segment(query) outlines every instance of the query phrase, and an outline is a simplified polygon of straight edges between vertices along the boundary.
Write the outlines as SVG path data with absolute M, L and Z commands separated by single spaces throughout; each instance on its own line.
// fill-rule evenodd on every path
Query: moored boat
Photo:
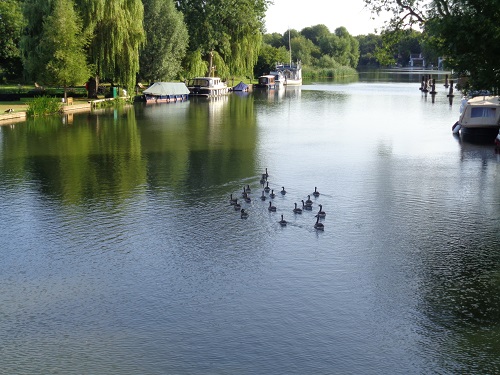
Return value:
M 284 79 L 284 85 L 291 86 L 298 86 L 302 85 L 302 69 L 301 62 L 299 61 L 296 63 L 291 62 L 288 64 L 277 64 L 275 70 L 276 72 L 281 73 Z
M 478 96 L 463 100 L 459 120 L 453 125 L 452 130 L 454 134 L 470 135 L 487 137 L 491 136 L 491 139 L 495 139 L 495 136 L 499 133 L 500 125 L 500 98 L 497 96 Z
M 142 100 L 148 103 L 171 102 L 179 101 L 183 101 L 188 99 L 189 91 L 184 83 L 174 82 L 156 82 L 145 90 L 143 92 Z
M 218 77 L 197 77 L 189 81 L 188 86 L 187 86 L 190 92 L 190 95 L 196 96 L 200 96 L 215 97 L 228 94 L 229 90 L 228 86 Z
M 275 77 L 274 75 L 263 75 L 258 78 L 258 82 L 256 86 L 256 87 L 261 88 L 272 89 L 276 88 L 276 84 Z

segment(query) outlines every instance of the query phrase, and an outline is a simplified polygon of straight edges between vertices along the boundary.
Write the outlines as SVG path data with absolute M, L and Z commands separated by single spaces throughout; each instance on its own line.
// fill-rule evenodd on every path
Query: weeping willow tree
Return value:
M 238 75 L 253 76 L 253 68 L 256 63 L 261 45 L 265 13 L 269 4 L 268 0 L 207 0 L 202 2 L 195 0 L 179 0 L 176 5 L 182 11 L 189 31 L 190 39 L 189 52 L 199 51 L 209 66 L 206 73 L 211 74 L 215 72 L 209 67 L 213 67 L 217 75 L 226 78 L 232 75 Z
M 208 62 L 204 61 L 200 50 L 196 50 L 187 53 L 184 59 L 183 65 L 184 69 L 181 73 L 181 79 L 185 80 L 192 77 L 203 76 L 208 72 Z
M 84 49 L 86 42 L 82 36 L 81 27 L 81 23 L 74 9 L 73 0 L 54 0 L 54 7 L 51 14 L 45 17 L 43 24 L 42 36 L 39 47 L 41 63 L 45 68 L 41 75 L 43 82 L 47 84 L 60 85 L 64 86 L 64 96 L 66 99 L 66 93 L 67 87 L 79 84 L 83 84 L 88 78 L 89 72 Z
M 53 6 L 53 0 L 26 0 L 23 6 L 23 15 L 26 21 L 26 25 L 22 36 L 20 40 L 20 47 L 24 69 L 24 79 L 27 81 L 39 81 L 45 68 L 44 64 L 40 64 L 40 50 L 39 46 L 43 35 L 43 22 L 45 17 L 51 14 Z
M 176 9 L 173 0 L 143 0 L 144 8 L 144 26 L 146 34 L 146 42 L 144 47 L 141 52 L 141 56 L 140 77 L 151 82 L 157 80 L 164 81 L 173 79 L 177 77 L 181 69 L 181 62 L 185 55 L 189 39 L 187 28 L 184 22 L 182 13 Z
M 144 9 L 141 0 L 115 0 L 111 1 L 101 0 L 76 0 L 76 4 L 81 14 L 85 28 L 90 35 L 90 42 L 88 50 L 89 60 L 98 78 L 118 83 L 130 88 L 135 86 L 136 75 L 139 71 L 139 51 L 145 39 L 145 35 L 143 27 Z

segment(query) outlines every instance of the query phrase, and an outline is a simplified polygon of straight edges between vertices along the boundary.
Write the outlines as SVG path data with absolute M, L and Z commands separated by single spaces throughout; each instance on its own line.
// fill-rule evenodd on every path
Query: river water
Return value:
M 500 158 L 491 144 L 473 144 L 452 136 L 451 127 L 458 117 L 459 97 L 451 106 L 441 84 L 434 99 L 419 92 L 419 75 L 379 73 L 348 82 L 310 82 L 297 89 L 230 95 L 219 100 L 194 99 L 181 103 L 143 105 L 60 118 L 39 119 L 0 128 L 0 374 L 412 374 L 500 373 Z M 261 201 L 261 176 L 267 167 L 277 212 L 268 212 L 269 194 Z M 292 209 L 310 194 L 314 210 L 294 215 Z M 238 198 L 250 217 L 242 219 L 229 203 L 230 194 Z M 313 228 L 320 203 L 326 213 L 323 232 Z M 244 187 L 250 185 L 250 204 L 240 199 Z M 278 225 L 282 215 L 288 223 L 285 227 Z M 315 186 L 321 195 L 312 197 Z

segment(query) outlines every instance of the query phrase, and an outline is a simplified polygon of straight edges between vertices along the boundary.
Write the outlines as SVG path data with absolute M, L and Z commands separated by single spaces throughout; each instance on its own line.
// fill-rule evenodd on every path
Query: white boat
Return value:
M 276 72 L 281 73 L 284 79 L 284 85 L 291 86 L 298 86 L 302 85 L 302 69 L 301 62 L 299 61 L 295 64 L 291 62 L 288 64 L 277 64 L 275 70 Z
M 275 71 L 270 74 L 278 75 L 280 82 L 283 80 L 283 85 L 290 86 L 298 86 L 302 85 L 302 70 L 301 61 L 297 61 L 296 65 L 292 61 L 292 54 L 290 36 L 290 31 L 288 31 L 290 61 L 289 64 L 280 63 L 276 64 Z
M 272 71 L 271 70 L 270 75 L 273 75 L 275 79 L 275 82 L 276 88 L 281 88 L 284 86 L 285 78 L 285 77 L 282 71 Z
M 220 77 L 196 77 L 189 81 L 187 86 L 191 96 L 200 96 L 215 97 L 227 94 L 229 93 L 229 89 L 226 83 L 222 81 Z
M 459 119 L 452 127 L 453 133 L 458 134 L 459 132 L 464 135 L 468 134 L 473 135 L 489 136 L 491 134 L 493 139 L 499 133 L 500 125 L 500 98 L 497 96 L 478 96 L 463 100 L 460 113 Z

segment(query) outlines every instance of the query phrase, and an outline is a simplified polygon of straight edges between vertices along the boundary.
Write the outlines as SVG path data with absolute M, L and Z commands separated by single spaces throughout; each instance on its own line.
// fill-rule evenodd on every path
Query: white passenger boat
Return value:
M 459 132 L 464 135 L 464 134 L 487 136 L 492 135 L 492 139 L 494 139 L 500 128 L 500 98 L 497 96 L 476 96 L 469 99 L 464 99 L 462 103 L 459 119 L 452 127 L 453 133 L 458 134 Z
M 281 73 L 284 78 L 284 85 L 291 86 L 298 86 L 302 85 L 302 69 L 301 62 L 299 61 L 295 64 L 291 62 L 288 64 L 277 64 L 275 70 L 275 71 Z
M 198 96 L 215 97 L 228 94 L 229 93 L 229 89 L 226 83 L 222 81 L 220 77 L 197 77 L 191 80 L 190 80 L 187 86 L 189 90 L 191 96 Z

